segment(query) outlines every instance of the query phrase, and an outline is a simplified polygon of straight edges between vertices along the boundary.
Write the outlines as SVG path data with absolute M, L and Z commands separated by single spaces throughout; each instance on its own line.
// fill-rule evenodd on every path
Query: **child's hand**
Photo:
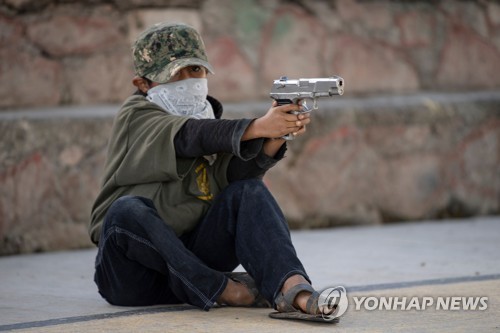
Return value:
M 291 111 L 301 111 L 301 105 L 291 104 L 277 106 L 277 102 L 275 100 L 272 106 L 265 115 L 252 122 L 243 136 L 242 140 L 248 140 L 261 137 L 268 138 L 280 138 L 285 135 L 290 134 L 297 136 L 304 134 L 306 130 L 306 125 L 310 123 L 310 114 L 306 113 L 297 115 L 289 113 Z

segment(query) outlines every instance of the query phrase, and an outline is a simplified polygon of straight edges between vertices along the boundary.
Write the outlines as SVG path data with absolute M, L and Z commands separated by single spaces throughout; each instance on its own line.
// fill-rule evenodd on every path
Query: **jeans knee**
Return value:
M 127 195 L 119 198 L 112 203 L 106 215 L 106 220 L 115 223 L 122 224 L 128 222 L 126 221 L 141 219 L 144 215 L 148 213 L 152 207 L 154 207 L 150 199 L 144 198 L 143 197 Z
M 266 194 L 269 193 L 268 189 L 261 179 L 254 178 L 252 179 L 240 180 L 232 183 L 228 186 L 227 190 L 230 192 L 235 193 L 246 195 L 261 195 L 265 192 Z

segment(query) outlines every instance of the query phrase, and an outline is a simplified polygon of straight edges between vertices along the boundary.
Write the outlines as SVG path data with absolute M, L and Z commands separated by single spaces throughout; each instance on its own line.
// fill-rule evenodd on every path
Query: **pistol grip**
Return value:
M 308 100 L 309 99 L 305 98 L 302 101 L 301 105 L 302 105 L 301 111 L 290 111 L 287 113 L 296 114 L 307 113 L 318 108 L 316 104 L 316 99 L 313 100 L 313 105 L 312 109 L 309 105 Z M 292 104 L 298 104 L 300 100 L 298 100 L 295 102 L 289 99 L 277 99 L 275 100 L 278 104 L 278 106 Z M 281 138 L 290 141 L 296 138 L 290 133 L 281 137 Z
M 293 104 L 293 101 L 289 99 L 275 99 L 276 103 L 277 101 L 277 106 L 287 105 L 289 104 Z M 294 140 L 294 136 L 291 133 L 280 137 L 288 141 Z M 290 111 L 289 113 L 295 114 L 299 114 L 301 112 L 295 111 Z

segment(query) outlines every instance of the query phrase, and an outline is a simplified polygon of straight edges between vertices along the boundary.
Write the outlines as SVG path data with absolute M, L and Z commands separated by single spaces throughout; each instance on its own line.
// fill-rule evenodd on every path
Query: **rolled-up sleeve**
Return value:
M 175 151 L 178 157 L 183 157 L 188 158 L 205 156 L 220 153 L 229 153 L 234 155 L 229 163 L 227 171 L 227 181 L 232 182 L 238 180 L 261 177 L 280 160 L 283 158 L 286 151 L 286 143 L 283 144 L 275 155 L 271 157 L 266 155 L 263 150 L 266 138 L 259 138 L 245 141 L 241 141 L 244 133 L 253 119 L 224 120 L 216 119 L 189 119 L 178 132 L 174 140 Z
M 286 150 L 286 143 L 284 143 L 273 157 L 268 156 L 261 150 L 255 158 L 250 160 L 243 160 L 235 156 L 234 156 L 229 163 L 227 173 L 227 178 L 229 183 L 239 180 L 263 177 L 266 172 L 271 168 L 276 165 L 277 162 L 284 158 Z

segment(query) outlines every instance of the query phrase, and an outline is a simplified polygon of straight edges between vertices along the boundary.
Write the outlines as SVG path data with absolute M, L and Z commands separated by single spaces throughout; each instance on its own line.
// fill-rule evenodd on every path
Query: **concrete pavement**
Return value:
M 340 323 L 330 325 L 274 320 L 267 317 L 268 309 L 219 308 L 204 312 L 185 305 L 132 308 L 110 306 L 100 298 L 92 279 L 95 249 L 55 253 L 0 257 L 0 331 L 33 332 L 136 332 L 190 331 L 209 332 L 215 331 L 238 332 L 304 331 L 375 332 L 396 331 L 400 332 L 423 331 L 449 332 L 466 331 L 485 332 L 500 331 L 500 260 L 500 216 L 470 219 L 422 222 L 377 226 L 295 231 L 292 236 L 298 252 L 317 289 L 341 285 L 347 288 L 349 299 L 349 309 L 340 319 Z M 438 297 L 488 297 L 487 310 L 440 310 L 430 307 L 424 310 L 371 310 L 361 307 L 357 309 L 353 297 L 431 297 L 435 303 Z

